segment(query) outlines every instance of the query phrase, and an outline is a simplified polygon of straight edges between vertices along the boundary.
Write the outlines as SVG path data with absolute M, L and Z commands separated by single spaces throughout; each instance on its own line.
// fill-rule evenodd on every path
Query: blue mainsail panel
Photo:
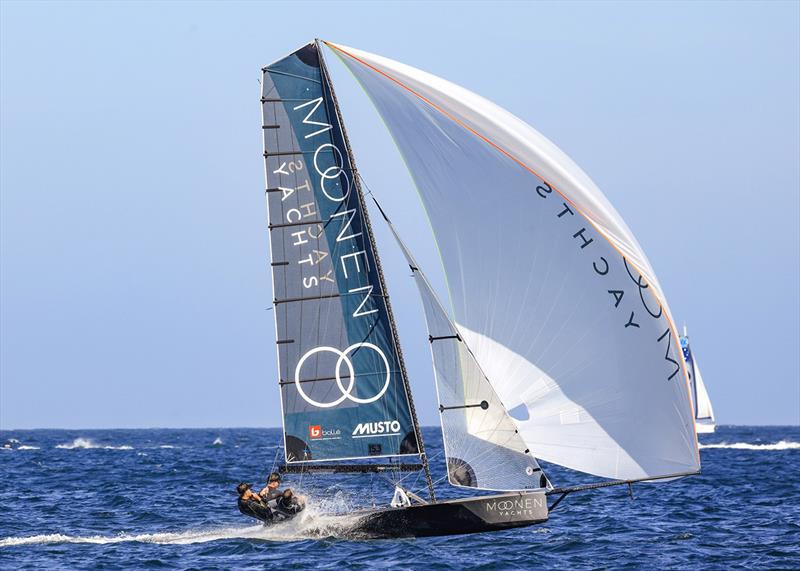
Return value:
M 262 85 L 262 103 L 268 210 L 279 369 L 287 462 L 417 454 L 418 448 L 407 395 L 372 238 L 330 90 L 321 67 L 317 45 L 312 43 L 264 69 Z

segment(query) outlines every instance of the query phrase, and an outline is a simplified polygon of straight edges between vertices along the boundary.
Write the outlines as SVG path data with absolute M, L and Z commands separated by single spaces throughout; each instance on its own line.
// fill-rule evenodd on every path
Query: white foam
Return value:
M 160 445 L 159 448 L 162 449 L 173 449 L 177 448 L 177 446 L 171 445 Z
M 756 444 L 741 442 L 734 443 L 700 444 L 700 449 L 728 449 L 751 450 L 767 450 L 771 451 L 778 450 L 787 450 L 800 449 L 800 443 L 796 442 L 782 440 L 778 442 L 770 444 Z
M 223 442 L 221 438 L 222 437 L 218 437 L 213 441 L 212 445 L 215 446 L 220 446 L 224 443 Z
M 22 445 L 17 448 L 19 450 L 38 450 L 41 448 L 36 446 L 34 446 Z
M 124 533 L 114 536 L 95 535 L 91 536 L 72 536 L 61 534 L 51 534 L 22 537 L 11 537 L 0 539 L 0 547 L 6 547 L 43 544 L 63 543 L 108 544 L 128 542 L 133 542 L 167 544 L 183 544 L 198 543 L 233 538 L 243 538 L 254 536 L 263 530 L 263 526 L 257 525 L 244 528 L 222 528 L 214 530 L 192 530 L 183 532 L 146 534 L 128 534 Z
M 149 534 L 135 534 L 123 533 L 113 536 L 94 535 L 90 536 L 73 536 L 62 534 L 52 534 L 18 537 L 9 537 L 0 539 L 0 548 L 5 547 L 66 543 L 100 544 L 100 545 L 131 542 L 162 544 L 190 544 L 233 539 L 252 539 L 266 541 L 298 541 L 316 538 L 346 536 L 359 516 L 339 516 L 315 514 L 307 509 L 292 520 L 271 526 L 255 525 L 243 527 L 228 527 Z
M 133 450 L 133 446 L 123 445 L 119 446 L 101 445 L 95 444 L 91 439 L 79 437 L 75 439 L 72 443 L 66 444 L 60 444 L 55 447 L 61 449 L 94 449 L 117 450 Z

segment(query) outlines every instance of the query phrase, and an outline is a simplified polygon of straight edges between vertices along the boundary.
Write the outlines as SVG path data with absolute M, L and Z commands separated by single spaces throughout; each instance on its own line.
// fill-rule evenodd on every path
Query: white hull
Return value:
M 715 424 L 711 423 L 705 424 L 698 421 L 696 423 L 696 430 L 697 434 L 709 434 L 715 432 Z

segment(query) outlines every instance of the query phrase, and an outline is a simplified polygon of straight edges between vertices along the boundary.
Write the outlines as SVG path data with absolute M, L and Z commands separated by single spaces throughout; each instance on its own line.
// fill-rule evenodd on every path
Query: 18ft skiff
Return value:
M 365 198 L 319 40 L 314 41 L 263 69 L 261 98 L 273 293 L 286 464 L 287 471 L 378 471 L 390 468 L 424 470 L 429 497 L 425 500 L 398 487 L 392 507 L 365 513 L 355 531 L 367 537 L 423 536 L 483 531 L 540 523 L 548 518 L 547 496 L 583 488 L 554 488 L 536 458 L 611 480 L 606 484 L 674 478 L 699 472 L 700 464 L 686 369 L 673 319 L 649 260 L 618 213 L 584 172 L 542 135 L 506 111 L 463 88 L 409 66 L 362 51 L 328 43 L 365 89 L 392 135 L 410 171 L 431 224 L 449 289 L 436 293 L 393 227 L 419 289 L 426 319 L 435 375 L 449 483 L 453 486 L 498 493 L 437 502 Z

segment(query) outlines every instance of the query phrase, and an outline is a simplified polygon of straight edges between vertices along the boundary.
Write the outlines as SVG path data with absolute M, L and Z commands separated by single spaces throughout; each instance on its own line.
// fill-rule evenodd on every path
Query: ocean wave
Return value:
M 800 443 L 796 442 L 782 440 L 776 443 L 766 444 L 755 444 L 743 442 L 730 443 L 704 444 L 700 444 L 700 449 L 728 449 L 751 450 L 785 450 L 800 449 Z
M 157 448 L 164 449 L 173 449 L 177 448 L 177 446 L 171 445 L 161 445 Z
M 124 445 L 116 446 L 95 444 L 91 439 L 78 437 L 68 444 L 62 444 L 56 445 L 56 449 L 94 449 L 117 450 L 133 450 L 133 446 Z
M 41 448 L 37 446 L 22 445 L 20 441 L 14 438 L 9 438 L 11 439 L 6 440 L 0 449 L 5 450 L 13 451 L 14 450 L 38 450 Z

